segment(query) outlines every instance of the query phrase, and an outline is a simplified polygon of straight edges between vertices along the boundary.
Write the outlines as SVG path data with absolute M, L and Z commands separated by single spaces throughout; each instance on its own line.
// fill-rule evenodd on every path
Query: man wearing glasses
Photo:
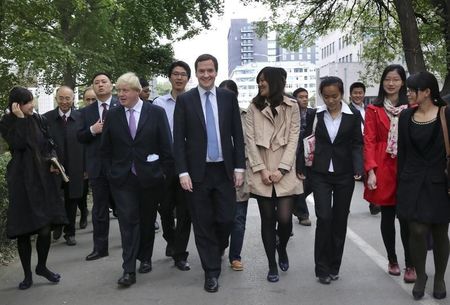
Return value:
M 57 108 L 48 112 L 44 116 L 48 122 L 49 133 L 56 145 L 56 151 L 58 159 L 65 169 L 71 181 L 67 182 L 61 181 L 61 187 L 63 191 L 66 213 L 70 224 L 64 225 L 64 236 L 67 245 L 72 246 L 76 245 L 75 234 L 75 226 L 77 207 L 81 200 L 83 195 L 84 165 L 84 145 L 77 141 L 77 131 L 81 128 L 82 120 L 80 112 L 73 109 L 74 97 L 74 92 L 69 86 L 62 86 L 56 90 Z M 54 230 L 54 238 L 58 239 L 61 234 L 61 228 Z
M 164 238 L 167 242 L 166 255 L 173 258 L 177 268 L 182 271 L 188 271 L 190 268 L 187 259 L 189 253 L 186 251 L 189 239 L 191 226 L 191 221 L 190 216 L 183 192 L 179 183 L 178 177 L 173 168 L 171 177 L 167 177 L 165 187 L 165 197 L 159 208 Z M 154 100 L 153 104 L 164 108 L 168 119 L 172 136 L 173 138 L 173 122 L 175 105 L 177 97 L 184 92 L 191 75 L 191 71 L 189 65 L 182 61 L 176 61 L 170 65 L 167 75 L 172 86 L 172 90 L 166 95 L 159 97 Z M 176 227 L 174 220 L 174 210 L 176 213 Z

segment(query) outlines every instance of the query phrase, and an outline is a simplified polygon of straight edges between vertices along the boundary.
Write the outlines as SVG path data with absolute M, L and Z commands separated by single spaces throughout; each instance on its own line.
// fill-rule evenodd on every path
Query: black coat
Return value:
M 88 179 L 94 179 L 100 177 L 105 177 L 105 173 L 102 167 L 102 161 L 100 155 L 100 149 L 101 135 L 92 135 L 90 130 L 90 126 L 94 124 L 99 120 L 100 116 L 98 108 L 98 101 L 97 101 L 81 109 L 82 127 L 78 130 L 77 137 L 79 141 L 85 145 L 85 156 L 86 170 L 88 174 Z M 109 110 L 119 105 L 117 97 L 113 96 L 111 100 L 110 106 Z M 108 119 L 108 114 L 105 120 L 106 122 Z
M 50 165 L 48 158 L 53 152 L 49 139 L 45 120 L 37 114 L 21 119 L 12 114 L 3 115 L 0 125 L 0 132 L 8 144 L 12 157 L 7 167 L 6 177 L 9 196 L 9 203 L 7 225 L 7 237 L 12 238 L 26 234 L 31 234 L 48 225 L 58 225 L 67 223 L 64 206 L 61 199 L 55 175 L 50 172 Z
M 84 184 L 84 176 L 85 166 L 84 161 L 84 145 L 77 140 L 77 131 L 82 128 L 82 122 L 81 113 L 76 110 L 71 110 L 70 116 L 67 119 L 67 123 L 64 123 L 58 111 L 58 107 L 44 114 L 44 116 L 47 120 L 50 134 L 56 145 L 56 152 L 59 160 L 63 165 L 70 180 L 68 185 L 69 193 L 69 197 L 73 199 L 81 198 L 83 194 Z
M 363 140 L 361 130 L 361 124 L 360 115 L 352 111 L 353 114 L 342 113 L 342 118 L 337 135 L 333 143 L 331 142 L 324 120 L 324 112 L 317 113 L 317 123 L 315 133 L 315 145 L 314 160 L 311 169 L 312 171 L 327 174 L 331 158 L 333 161 L 334 172 L 337 174 L 347 174 L 362 175 L 363 171 L 363 161 L 362 152 Z M 305 169 L 303 141 L 300 142 L 297 154 L 297 172 L 301 173 L 305 173 Z M 307 121 L 305 136 L 311 135 L 313 130 L 313 125 L 314 117 Z
M 103 131 L 100 149 L 102 158 L 104 159 L 107 176 L 112 186 L 121 187 L 126 181 L 130 174 L 132 163 L 134 162 L 137 178 L 142 187 L 156 187 L 161 186 L 164 179 L 164 173 L 166 177 L 173 166 L 173 159 L 171 149 L 171 134 L 170 129 L 164 109 L 146 102 L 143 102 L 135 137 L 134 139 L 131 137 L 124 107 L 120 106 L 111 109 L 106 120 Z
M 450 223 L 450 201 L 447 191 L 447 178 L 444 171 L 446 167 L 445 148 L 444 140 L 440 121 L 438 116 L 436 124 L 434 136 L 427 146 L 427 151 L 421 153 L 413 144 L 410 137 L 410 132 L 411 118 L 417 108 L 410 108 L 402 112 L 399 119 L 398 152 L 398 176 L 397 199 L 397 213 L 399 218 L 410 220 L 414 220 L 425 223 Z M 448 124 L 450 116 L 450 111 L 447 107 L 446 115 Z
M 202 182 L 204 178 L 206 166 L 207 148 L 207 136 L 205 120 L 198 88 L 194 88 L 177 97 L 174 115 L 174 155 L 177 174 L 188 172 L 193 182 Z M 222 148 L 222 153 L 228 178 L 232 181 L 235 168 L 245 169 L 245 161 L 244 144 L 242 128 L 238 103 L 236 96 L 232 93 L 224 89 L 216 88 L 219 121 L 220 137 Z

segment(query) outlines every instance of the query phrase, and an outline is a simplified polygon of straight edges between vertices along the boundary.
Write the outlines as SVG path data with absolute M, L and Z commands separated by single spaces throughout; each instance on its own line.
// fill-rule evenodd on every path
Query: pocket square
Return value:
M 155 154 L 150 154 L 147 156 L 147 160 L 145 161 L 150 162 L 151 162 L 155 161 L 159 159 L 159 155 Z

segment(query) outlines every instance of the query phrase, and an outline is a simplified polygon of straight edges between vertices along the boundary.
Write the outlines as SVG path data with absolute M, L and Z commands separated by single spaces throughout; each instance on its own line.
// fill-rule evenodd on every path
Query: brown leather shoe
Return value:
M 234 260 L 231 262 L 231 266 L 232 270 L 237 271 L 243 271 L 244 268 L 242 262 L 238 260 Z

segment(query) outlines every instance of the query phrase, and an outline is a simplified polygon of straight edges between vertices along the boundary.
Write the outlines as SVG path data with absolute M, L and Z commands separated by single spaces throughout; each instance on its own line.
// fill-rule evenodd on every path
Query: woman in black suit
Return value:
M 10 91 L 9 98 L 8 113 L 3 116 L 0 123 L 0 133 L 7 143 L 12 156 L 7 168 L 6 178 L 9 196 L 9 203 L 7 221 L 7 236 L 12 239 L 17 239 L 17 247 L 24 272 L 25 278 L 19 285 L 19 289 L 28 289 L 32 284 L 31 261 L 31 245 L 30 236 L 37 233 L 36 246 L 38 261 L 36 268 L 36 274 L 44 277 L 51 282 L 59 282 L 61 276 L 47 269 L 46 263 L 51 241 L 50 233 L 52 225 L 62 225 L 67 223 L 65 211 L 55 178 L 51 172 L 53 170 L 48 160 L 53 148 L 49 139 L 45 122 L 43 118 L 34 112 L 33 96 L 30 91 L 22 87 L 15 87 Z
M 344 93 L 342 80 L 337 77 L 327 77 L 322 80 L 319 89 L 325 104 L 316 110 L 317 122 L 315 133 L 315 147 L 314 158 L 311 170 L 311 183 L 314 196 L 317 221 L 315 240 L 315 272 L 321 284 L 329 284 L 333 279 L 337 281 L 343 253 L 350 204 L 355 184 L 354 177 L 360 177 L 362 170 L 362 144 L 361 121 L 360 116 L 355 114 L 342 99 Z M 298 159 L 298 177 L 304 179 L 305 170 L 304 166 L 303 147 L 301 142 Z M 309 135 L 313 133 L 313 119 L 308 124 L 305 134 Z
M 448 228 L 450 220 L 450 202 L 447 190 L 447 180 L 445 172 L 446 164 L 446 154 L 441 122 L 439 116 L 440 108 L 446 106 L 439 93 L 438 83 L 434 75 L 428 72 L 421 72 L 411 76 L 407 79 L 408 95 L 409 102 L 418 106 L 404 111 L 401 115 L 399 121 L 398 154 L 398 168 L 397 213 L 399 218 L 409 221 L 410 235 L 410 250 L 414 265 L 416 269 L 417 277 L 412 293 L 416 300 L 423 297 L 427 279 L 425 268 L 427 252 L 427 234 L 431 231 L 434 243 L 433 247 L 435 271 L 433 296 L 438 299 L 443 299 L 446 295 L 444 276 L 449 255 L 449 249 Z M 447 126 L 449 121 L 450 111 L 445 109 Z

